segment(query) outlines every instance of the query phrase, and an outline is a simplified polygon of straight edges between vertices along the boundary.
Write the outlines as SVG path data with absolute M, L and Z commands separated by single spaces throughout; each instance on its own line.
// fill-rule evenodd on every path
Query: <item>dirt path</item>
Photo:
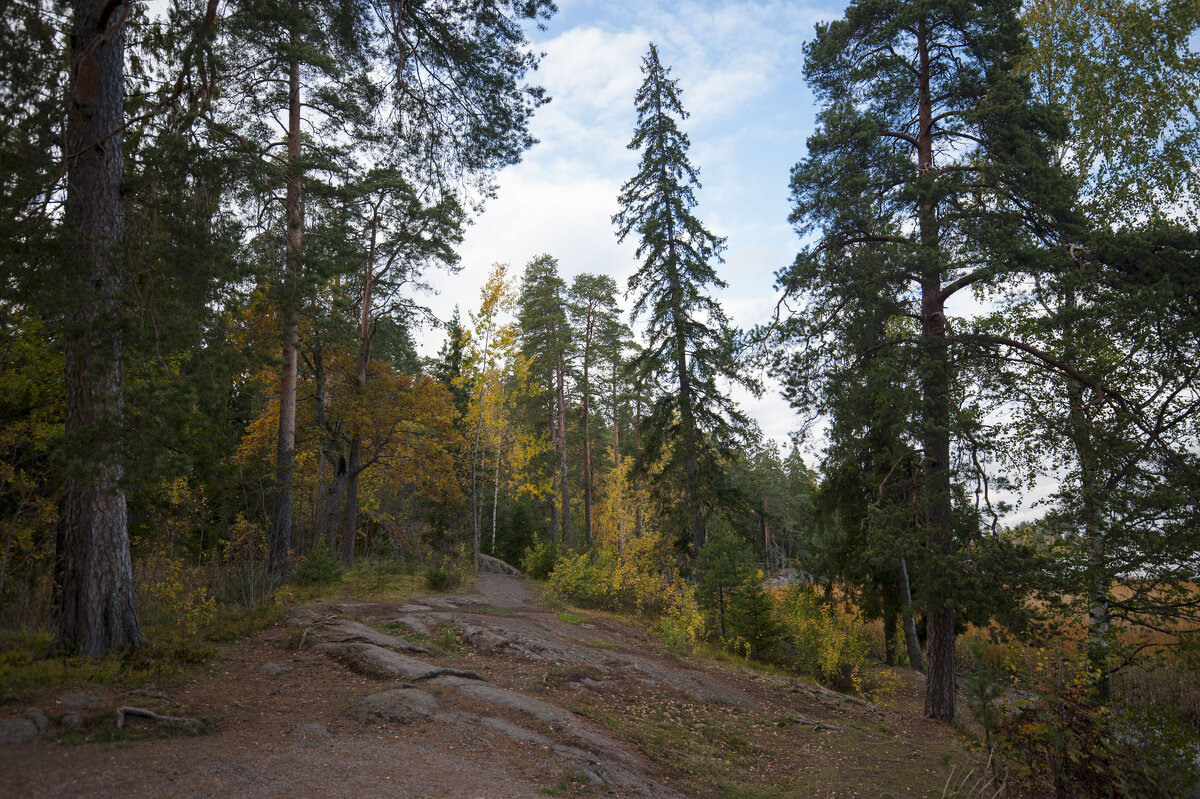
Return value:
M 479 578 L 472 591 L 398 603 L 347 601 L 294 610 L 284 624 L 236 644 L 166 699 L 88 688 L 95 696 L 48 697 L 40 704 L 51 720 L 49 729 L 28 742 L 0 744 L 0 796 L 29 797 L 427 797 L 640 796 L 940 796 L 950 771 L 969 759 L 953 732 L 904 712 L 883 711 L 794 680 L 765 676 L 734 666 L 683 661 L 662 654 L 642 631 L 606 615 L 556 613 L 541 605 L 535 590 L 517 578 L 491 575 Z M 131 718 L 128 728 L 147 733 L 143 740 L 96 743 L 112 726 L 113 708 L 138 704 L 164 714 L 203 718 L 208 733 L 157 738 L 156 722 Z M 84 718 L 82 730 L 69 731 L 61 725 L 69 710 Z

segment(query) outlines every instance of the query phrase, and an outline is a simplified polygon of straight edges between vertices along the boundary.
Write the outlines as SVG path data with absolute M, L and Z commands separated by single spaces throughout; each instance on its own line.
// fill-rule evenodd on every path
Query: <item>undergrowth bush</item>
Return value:
M 457 588 L 462 582 L 461 577 L 457 572 L 444 566 L 429 566 L 424 573 L 424 581 L 426 588 L 435 591 L 448 591 Z
M 217 610 L 216 599 L 208 593 L 205 571 L 172 555 L 168 550 L 161 549 L 135 559 L 135 600 L 141 622 L 146 625 L 163 624 L 178 628 L 184 635 L 193 635 L 215 618 Z
M 995 764 L 1013 797 L 1059 797 L 1063 799 L 1114 797 L 1161 799 L 1185 795 L 1197 782 L 1193 758 L 1198 738 L 1196 730 L 1163 709 L 1148 705 L 1105 704 L 1098 701 L 1098 676 L 1081 659 L 1041 655 L 1024 681 L 1010 670 L 1007 682 L 994 673 L 981 679 L 973 691 L 972 713 L 983 728 Z M 1028 685 L 1028 690 L 1018 691 L 1007 685 Z
M 618 611 L 631 611 L 648 617 L 658 617 L 668 610 L 673 600 L 669 584 L 662 575 L 645 571 L 636 558 L 608 551 L 597 553 L 584 553 L 560 556 L 549 576 L 548 587 L 553 595 L 582 607 Z
M 310 551 L 308 555 L 300 558 L 300 564 L 295 573 L 295 577 L 301 584 L 319 587 L 328 586 L 337 582 L 342 578 L 344 570 L 341 564 L 327 543 L 322 541 Z
M 781 653 L 788 664 L 797 671 L 811 675 L 838 691 L 867 693 L 866 674 L 870 644 L 863 632 L 861 620 L 856 615 L 840 613 L 820 596 L 811 586 L 794 582 L 782 590 L 777 597 L 777 611 L 782 628 Z
M 542 580 L 547 579 L 555 567 L 558 557 L 558 550 L 554 541 L 538 541 L 531 547 L 527 547 L 521 563 L 522 572 L 531 579 Z

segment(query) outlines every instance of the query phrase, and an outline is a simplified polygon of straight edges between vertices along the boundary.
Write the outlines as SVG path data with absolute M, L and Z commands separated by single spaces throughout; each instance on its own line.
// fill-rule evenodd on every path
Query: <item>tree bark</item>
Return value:
M 375 257 L 377 242 L 379 204 L 373 210 L 371 221 L 369 246 L 363 269 L 363 283 L 358 331 L 359 345 L 356 360 L 356 373 L 354 410 L 355 416 L 352 422 L 349 458 L 347 469 L 345 511 L 341 545 L 341 559 L 348 568 L 353 566 L 358 507 L 358 482 L 362 467 L 362 416 L 365 411 L 363 397 L 368 381 L 369 364 L 373 340 L 372 321 L 372 300 L 376 277 L 375 272 Z
M 899 598 L 901 606 L 902 626 L 910 667 L 918 671 L 924 672 L 925 666 L 913 611 L 911 589 L 906 559 L 901 555 L 897 571 L 899 578 L 898 584 Z
M 496 552 L 497 519 L 498 511 L 498 494 L 501 452 L 499 442 L 497 443 L 494 478 L 493 503 L 491 523 L 491 555 L 495 558 Z
M 1104 553 L 1104 539 L 1099 520 L 1100 511 L 1097 505 L 1098 487 L 1095 459 L 1095 447 L 1085 412 L 1084 385 L 1072 380 L 1067 383 L 1069 414 L 1069 435 L 1079 461 L 1082 508 L 1082 523 L 1086 545 L 1086 554 L 1090 579 L 1087 635 L 1089 668 L 1099 674 L 1097 699 L 1101 702 L 1108 702 L 1111 697 L 1109 635 L 1110 613 L 1108 593 L 1109 589 Z M 1063 361 L 1074 368 L 1078 365 L 1078 351 L 1072 331 L 1068 328 Z M 1073 289 L 1065 298 L 1065 305 L 1072 310 L 1077 309 L 1078 301 Z
M 930 92 L 931 70 L 927 26 L 922 19 L 917 30 L 919 100 L 918 105 L 918 220 L 920 241 L 923 360 L 921 374 L 924 463 L 926 472 L 925 519 L 929 532 L 929 548 L 934 559 L 929 589 L 932 605 L 926 614 L 928 649 L 925 712 L 928 717 L 951 722 L 956 714 L 953 585 L 948 558 L 952 552 L 952 498 L 950 488 L 950 451 L 949 358 L 942 290 L 943 270 L 936 196 L 932 183 L 934 179 L 932 98 Z
M 618 369 L 617 359 L 614 355 L 611 366 L 612 392 L 611 412 L 612 416 L 612 438 L 613 468 L 618 473 L 621 465 L 619 423 L 619 412 L 617 391 Z M 617 514 L 617 526 L 618 548 L 623 547 L 625 528 L 623 510 L 623 484 L 618 487 L 617 495 L 615 499 Z
M 592 470 L 590 428 L 590 363 L 594 321 L 592 313 L 589 311 L 586 324 L 585 345 L 584 349 L 582 398 L 584 450 L 584 506 L 585 516 L 584 539 L 585 546 L 591 545 L 593 535 L 592 482 L 593 477 Z
M 635 479 L 634 484 L 635 492 L 635 537 L 640 539 L 643 533 L 644 511 L 640 498 L 640 481 Z M 634 435 L 634 450 L 640 453 L 641 449 L 640 427 L 642 418 L 642 407 L 641 388 L 639 383 L 635 406 L 635 418 L 633 431 Z
M 124 211 L 121 197 L 124 39 L 129 4 L 84 0 L 75 4 L 66 149 L 69 156 L 64 227 L 74 239 L 63 255 L 74 294 L 69 300 L 65 341 L 65 423 L 73 453 L 65 488 L 58 567 L 62 618 L 55 646 L 80 654 L 94 655 L 145 641 L 135 612 L 126 500 L 120 484 L 123 474 L 120 437 L 123 411 L 121 308 Z
M 272 524 L 268 563 L 272 577 L 277 580 L 284 572 L 291 544 L 293 513 L 293 487 L 299 335 L 297 297 L 302 246 L 303 210 L 298 162 L 301 150 L 300 62 L 295 52 L 299 42 L 299 33 L 293 29 L 290 34 L 293 55 L 289 70 L 289 97 L 287 146 L 288 156 L 285 203 L 286 229 L 286 245 L 285 264 L 279 287 L 282 328 L 281 334 L 282 356 L 279 404 L 279 424 Z
M 556 387 L 558 418 L 558 438 L 560 465 L 561 517 L 563 541 L 570 547 L 574 546 L 574 538 L 570 523 L 570 506 L 566 439 L 565 367 L 563 356 L 560 352 L 556 367 Z
M 890 667 L 896 665 L 896 618 L 895 614 L 885 611 L 883 615 L 884 659 L 885 665 Z

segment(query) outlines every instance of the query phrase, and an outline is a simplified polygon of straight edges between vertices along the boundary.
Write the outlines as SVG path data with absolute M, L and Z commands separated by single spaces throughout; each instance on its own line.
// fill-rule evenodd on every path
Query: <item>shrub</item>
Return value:
M 814 677 L 840 691 L 863 692 L 869 645 L 857 616 L 840 614 L 822 599 L 812 587 L 801 584 L 791 584 L 780 594 L 778 601 L 778 614 L 782 629 L 781 648 L 796 670 Z
M 337 582 L 342 578 L 343 568 L 331 549 L 326 542 L 322 541 L 304 558 L 302 563 L 296 572 L 296 577 L 303 585 L 327 586 Z
M 582 607 L 616 611 L 632 611 L 644 616 L 657 617 L 667 612 L 675 600 L 673 584 L 634 550 L 623 553 L 609 551 L 560 556 L 548 580 L 548 586 L 552 595 Z
M 729 637 L 733 598 L 742 589 L 753 572 L 749 554 L 729 531 L 719 528 L 700 550 L 695 562 L 696 586 L 696 596 L 699 606 L 712 622 L 712 629 L 724 639 Z
M 700 611 L 695 598 L 695 589 L 692 584 L 677 580 L 669 589 L 669 597 L 667 606 L 657 623 L 657 629 L 668 649 L 678 652 L 690 654 L 707 635 L 704 616 Z
M 461 576 L 456 572 L 445 567 L 437 566 L 430 566 L 424 572 L 424 583 L 429 590 L 438 591 L 446 591 L 453 590 L 461 584 Z
M 521 564 L 521 568 L 525 575 L 533 579 L 546 580 L 555 568 L 558 557 L 558 552 L 555 541 L 537 541 L 533 547 L 526 548 Z
M 976 692 L 985 701 L 973 703 L 972 712 L 984 728 L 987 742 L 1013 796 L 1078 798 L 1089 797 L 1130 797 L 1141 799 L 1182 796 L 1195 785 L 1196 775 L 1192 758 L 1197 741 L 1196 731 L 1160 709 L 1145 705 L 1136 707 L 1099 703 L 1097 689 L 1098 675 L 1079 659 L 1041 657 L 1034 663 L 1029 697 L 1013 698 L 1010 693 L 994 687 Z
M 216 600 L 208 593 L 201 570 L 184 562 L 163 549 L 139 558 L 136 563 L 136 580 L 137 604 L 144 624 L 172 625 L 182 631 L 184 635 L 191 636 L 210 622 L 216 615 Z

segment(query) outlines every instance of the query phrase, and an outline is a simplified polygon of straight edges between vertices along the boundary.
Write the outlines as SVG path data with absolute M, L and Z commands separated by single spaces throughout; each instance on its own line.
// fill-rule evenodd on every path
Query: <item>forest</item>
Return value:
M 454 293 L 465 231 L 496 194 L 498 175 L 536 145 L 529 123 L 545 102 L 529 30 L 554 25 L 551 0 L 171 0 L 167 3 L 19 0 L 4 5 L 0 66 L 0 663 L 108 656 L 195 634 L 224 615 L 301 602 L 351 574 L 410 574 L 436 588 L 468 579 L 493 558 L 514 566 L 571 606 L 630 614 L 679 652 L 720 651 L 880 702 L 897 687 L 883 666 L 924 673 L 924 715 L 943 722 L 974 718 L 1014 789 L 1072 785 L 1057 795 L 1171 795 L 1189 780 L 1200 721 L 1200 576 L 1200 7 L 1193 0 L 855 1 L 803 43 L 804 80 L 816 99 L 816 131 L 796 149 L 789 185 L 796 254 L 762 290 L 776 310 L 756 327 L 738 330 L 723 307 L 726 240 L 706 227 L 687 129 L 687 81 L 647 43 L 628 144 L 638 163 L 621 185 L 612 236 L 637 248 L 629 281 L 563 269 L 570 252 L 493 265 L 484 289 L 442 320 L 428 308 L 430 292 Z M 793 441 L 770 441 L 733 392 L 781 391 L 795 413 Z M 1024 686 L 1027 702 L 1001 703 L 1005 684 Z M 436 356 L 419 356 L 419 338 L 440 340 Z

